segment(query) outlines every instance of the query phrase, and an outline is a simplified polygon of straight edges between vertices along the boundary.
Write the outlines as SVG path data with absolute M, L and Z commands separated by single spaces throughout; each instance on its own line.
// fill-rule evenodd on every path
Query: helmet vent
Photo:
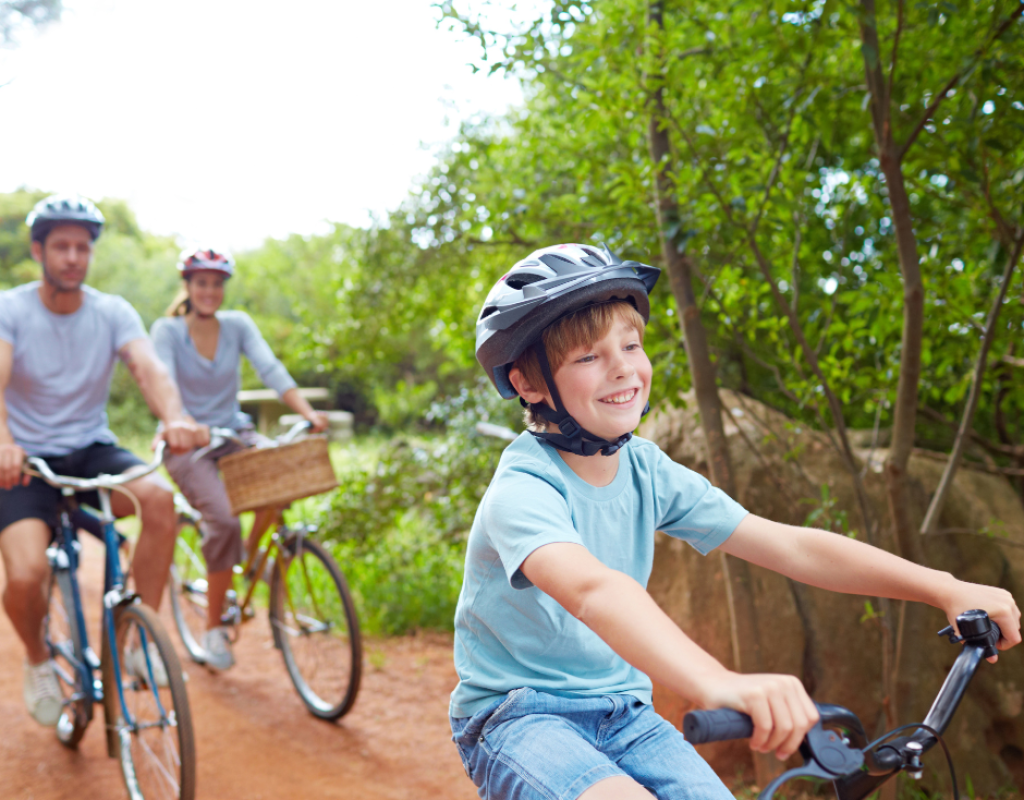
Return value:
M 513 277 L 506 278 L 505 284 L 515 290 L 519 290 L 529 284 L 544 280 L 546 276 L 526 273 L 527 274 L 518 274 Z
M 480 318 L 481 320 L 497 312 L 498 310 L 497 306 L 489 306 L 484 309 L 481 313 Z
M 575 266 L 575 262 L 568 258 L 552 253 L 546 253 L 538 257 L 540 261 L 541 261 L 548 266 L 554 268 L 564 265 Z

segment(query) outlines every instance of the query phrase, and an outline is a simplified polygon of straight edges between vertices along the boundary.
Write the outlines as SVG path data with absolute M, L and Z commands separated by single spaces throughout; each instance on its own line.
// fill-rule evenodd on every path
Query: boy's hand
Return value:
M 1010 593 L 1002 588 L 959 581 L 955 582 L 952 592 L 947 595 L 941 607 L 946 614 L 949 621 L 959 635 L 955 617 L 965 611 L 979 609 L 986 611 L 992 620 L 998 624 L 1002 635 L 997 645 L 998 650 L 1004 650 L 1021 643 L 1021 612 Z M 987 660 L 993 663 L 997 661 L 998 656 L 993 656 Z
M 806 733 L 820 718 L 817 710 L 800 681 L 794 676 L 778 674 L 757 674 L 747 675 L 729 672 L 724 679 L 711 686 L 705 697 L 705 705 L 709 708 L 727 707 L 747 713 L 753 721 L 754 733 L 750 740 L 751 749 L 761 753 L 774 752 L 780 760 L 785 760 L 797 750 Z

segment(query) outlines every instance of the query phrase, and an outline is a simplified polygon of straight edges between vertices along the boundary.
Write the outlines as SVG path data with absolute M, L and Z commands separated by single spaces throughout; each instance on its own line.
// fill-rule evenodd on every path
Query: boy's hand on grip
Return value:
M 712 686 L 705 699 L 705 705 L 709 708 L 727 707 L 747 713 L 754 723 L 754 731 L 750 741 L 751 750 L 764 753 L 774 752 L 780 760 L 785 760 L 797 750 L 806 733 L 820 718 L 817 710 L 800 681 L 794 676 L 778 674 L 759 674 L 745 675 L 728 671 L 725 679 Z
M 959 635 L 956 619 L 959 614 L 972 609 L 980 609 L 986 611 L 991 619 L 998 624 L 1002 635 L 997 645 L 998 650 L 1005 650 L 1021 643 L 1021 612 L 1012 595 L 1007 591 L 998 587 L 970 583 L 963 581 L 956 581 L 952 591 L 947 594 L 941 607 L 946 614 L 950 623 Z M 987 660 L 993 663 L 999 658 L 994 656 Z

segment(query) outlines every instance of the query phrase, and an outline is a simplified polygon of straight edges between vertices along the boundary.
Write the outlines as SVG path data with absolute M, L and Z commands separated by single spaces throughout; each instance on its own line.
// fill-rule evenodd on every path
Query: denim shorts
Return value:
M 676 728 L 659 716 L 652 707 L 629 695 L 610 695 L 591 697 L 560 697 L 521 687 L 472 717 L 450 719 L 454 739 L 465 769 L 484 800 L 574 800 L 598 781 L 615 776 L 629 776 L 661 800 L 731 800 L 732 794 Z

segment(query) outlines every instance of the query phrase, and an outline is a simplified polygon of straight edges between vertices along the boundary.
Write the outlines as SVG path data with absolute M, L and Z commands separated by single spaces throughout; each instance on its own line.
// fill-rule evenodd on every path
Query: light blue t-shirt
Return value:
M 64 455 L 96 442 L 116 443 L 117 439 L 109 429 L 106 408 L 112 375 L 119 352 L 129 342 L 146 337 L 145 329 L 137 312 L 123 297 L 103 293 L 83 284 L 83 305 L 72 314 L 58 314 L 47 309 L 39 295 L 40 282 L 36 281 L 0 293 L 0 338 L 14 346 L 12 372 L 4 396 L 8 414 L 7 424 L 13 439 L 30 455 Z
M 620 452 L 618 472 L 610 485 L 596 488 L 576 476 L 555 450 L 526 432 L 507 447 L 476 514 L 468 544 L 464 580 L 455 616 L 455 664 L 460 680 L 451 697 L 450 714 L 456 718 L 470 716 L 520 686 L 565 697 L 628 693 L 649 704 L 653 690 L 650 678 L 626 662 L 588 628 L 530 582 L 520 570 L 523 560 L 541 546 L 557 542 L 581 544 L 605 565 L 630 576 L 646 587 L 652 569 L 655 531 L 659 530 L 686 541 L 704 555 L 725 541 L 748 512 L 703 477 L 672 461 L 654 443 L 634 436 Z
M 241 311 L 218 311 L 216 315 L 220 328 L 216 352 L 212 361 L 201 355 L 196 349 L 189 333 L 186 317 L 166 317 L 158 319 L 151 328 L 151 335 L 158 355 L 167 366 L 179 388 L 185 409 L 200 424 L 239 429 L 252 422 L 240 409 L 237 396 L 241 384 L 240 361 L 242 354 L 247 357 L 266 386 L 281 395 L 297 385 L 284 366 L 275 356 L 249 315 Z

